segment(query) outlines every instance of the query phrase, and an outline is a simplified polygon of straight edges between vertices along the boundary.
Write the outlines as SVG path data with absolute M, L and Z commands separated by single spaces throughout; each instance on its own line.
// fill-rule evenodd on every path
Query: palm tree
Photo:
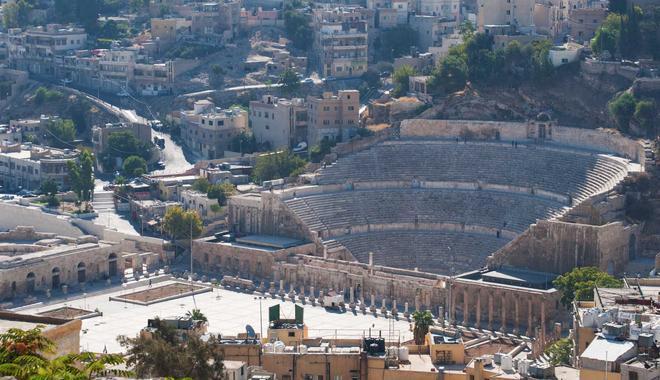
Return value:
M 187 311 L 186 316 L 193 319 L 195 321 L 208 322 L 208 320 L 206 316 L 202 313 L 200 309 L 194 309 Z
M 86 380 L 109 375 L 127 377 L 133 375 L 130 371 L 106 368 L 124 363 L 123 357 L 119 355 L 98 355 L 88 352 L 65 355 L 49 360 L 42 355 L 55 353 L 55 344 L 41 334 L 41 327 L 30 330 L 12 329 L 0 335 L 0 375 L 12 376 L 19 380 L 47 380 L 51 379 L 74 380 Z
M 431 312 L 427 310 L 428 311 L 416 311 L 412 314 L 414 325 L 413 332 L 415 344 L 419 345 L 423 345 L 425 342 L 425 337 L 429 330 L 429 327 L 434 324 L 433 319 Z

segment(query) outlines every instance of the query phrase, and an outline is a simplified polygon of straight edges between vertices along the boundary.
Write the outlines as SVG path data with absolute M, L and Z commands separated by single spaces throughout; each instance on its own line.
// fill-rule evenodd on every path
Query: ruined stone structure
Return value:
M 269 256 L 243 250 L 239 260 L 250 261 L 239 272 L 257 277 L 250 256 L 272 268 L 271 287 L 312 294 L 332 289 L 343 292 L 351 304 L 388 305 L 394 309 L 410 311 L 418 309 L 445 310 L 453 322 L 536 335 L 537 326 L 542 334 L 560 313 L 557 291 L 551 285 L 556 275 L 578 266 L 593 265 L 612 272 L 621 272 L 625 264 L 636 256 L 638 227 L 622 221 L 624 197 L 611 192 L 630 172 L 643 171 L 643 145 L 608 131 L 575 129 L 559 126 L 545 114 L 526 123 L 435 120 L 403 120 L 398 138 L 355 146 L 308 177 L 308 185 L 231 197 L 228 209 L 229 226 L 234 233 L 284 236 L 310 242 L 302 253 L 285 250 Z M 221 271 L 229 268 L 218 262 Z
M 155 268 L 162 259 L 163 251 L 144 251 L 140 243 L 129 240 L 118 242 L 99 241 L 97 237 L 89 235 L 74 237 L 61 236 L 54 233 L 44 233 L 36 231 L 33 227 L 20 227 L 0 233 L 0 300 L 10 300 L 15 297 L 24 297 L 39 294 L 47 296 L 85 288 L 85 283 L 123 277 L 125 268 L 133 268 L 134 272 L 142 272 L 145 265 L 148 270 Z

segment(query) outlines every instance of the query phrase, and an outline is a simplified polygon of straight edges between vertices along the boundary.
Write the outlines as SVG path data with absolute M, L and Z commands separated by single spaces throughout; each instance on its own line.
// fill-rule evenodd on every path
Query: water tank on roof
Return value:
M 512 371 L 513 369 L 513 361 L 511 356 L 507 354 L 503 354 L 501 358 L 501 366 L 502 370 L 507 371 Z
M 395 346 L 390 346 L 386 348 L 387 353 L 387 357 L 392 358 L 396 358 L 398 355 L 398 348 Z
M 299 345 L 298 350 L 301 354 L 307 354 L 308 350 L 308 347 L 305 345 Z
M 264 352 L 269 353 L 273 353 L 274 351 L 274 347 L 272 343 L 265 343 L 263 346 Z
M 409 351 L 408 347 L 404 346 L 401 346 L 398 351 L 399 359 L 401 361 L 408 361 L 409 359 Z
M 284 343 L 280 341 L 276 341 L 274 344 L 274 352 L 279 353 L 285 352 L 284 351 L 286 345 Z

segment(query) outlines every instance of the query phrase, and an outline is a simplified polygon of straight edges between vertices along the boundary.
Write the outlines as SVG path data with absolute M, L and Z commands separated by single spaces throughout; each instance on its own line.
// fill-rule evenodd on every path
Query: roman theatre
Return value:
M 546 324 L 563 314 L 558 293 L 552 286 L 553 278 L 577 266 L 593 265 L 617 274 L 638 254 L 639 226 L 624 219 L 625 195 L 620 190 L 623 179 L 643 171 L 645 156 L 643 145 L 611 131 L 579 129 L 559 126 L 544 113 L 533 120 L 519 123 L 442 120 L 405 120 L 394 133 L 366 138 L 338 145 L 325 163 L 294 186 L 231 197 L 228 210 L 229 229 L 238 238 L 230 243 L 213 237 L 195 241 L 195 261 L 210 273 L 246 277 L 272 292 L 315 294 L 332 289 L 345 292 L 347 306 L 385 308 L 403 313 L 426 308 L 456 323 L 532 335 L 552 329 Z

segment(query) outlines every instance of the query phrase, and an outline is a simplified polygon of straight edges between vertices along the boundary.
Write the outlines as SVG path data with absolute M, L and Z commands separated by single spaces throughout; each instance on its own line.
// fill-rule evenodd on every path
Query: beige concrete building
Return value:
M 222 109 L 217 107 L 211 102 L 205 99 L 195 102 L 193 110 L 186 111 L 182 111 L 182 137 L 185 144 L 199 156 L 208 159 L 213 159 L 223 157 L 225 150 L 231 150 L 231 145 L 232 139 L 248 129 L 248 112 L 238 107 L 227 109 Z
M 0 311 L 0 333 L 4 333 L 11 328 L 19 328 L 23 330 L 30 330 L 38 327 L 42 329 L 42 335 L 54 343 L 55 347 L 54 352 L 44 354 L 48 358 L 54 358 L 60 356 L 80 353 L 80 336 L 82 324 L 81 320 L 75 319 L 65 319 L 39 315 L 34 315 L 24 314 L 7 311 Z
M 568 19 L 568 32 L 575 41 L 581 43 L 588 42 L 595 36 L 595 32 L 605 19 L 608 11 L 604 8 L 596 7 L 598 8 L 584 8 L 570 9 Z
M 13 191 L 22 189 L 33 190 L 39 189 L 41 183 L 47 180 L 53 180 L 61 190 L 69 189 L 70 183 L 68 161 L 76 161 L 80 152 L 76 150 L 62 149 L 26 144 L 6 144 L 0 146 L 0 184 L 6 191 Z
M 312 97 L 307 97 L 308 111 L 308 144 L 313 145 L 318 143 L 323 139 L 339 139 L 345 142 L 354 135 L 356 129 L 359 125 L 359 111 L 360 103 L 358 90 L 339 90 L 336 96 L 326 91 L 320 98 Z
M 368 70 L 368 28 L 369 24 L 360 8 L 337 8 L 332 10 L 315 10 L 313 18 L 315 22 L 315 39 L 314 47 L 318 65 L 321 75 L 325 77 L 358 77 Z
M 478 0 L 477 23 L 477 27 L 480 32 L 484 32 L 487 26 L 494 25 L 509 25 L 521 32 L 530 32 L 534 30 L 534 24 L 533 17 L 535 0 Z
M 157 39 L 162 45 L 167 46 L 171 45 L 183 36 L 191 34 L 192 30 L 191 21 L 184 18 L 151 18 L 151 35 L 153 39 Z
M 287 99 L 275 97 L 271 95 L 264 95 L 260 101 L 251 101 L 249 107 L 249 112 L 250 126 L 258 144 L 268 143 L 272 149 L 295 147 L 300 142 L 307 140 L 307 109 L 304 100 L 300 98 Z

